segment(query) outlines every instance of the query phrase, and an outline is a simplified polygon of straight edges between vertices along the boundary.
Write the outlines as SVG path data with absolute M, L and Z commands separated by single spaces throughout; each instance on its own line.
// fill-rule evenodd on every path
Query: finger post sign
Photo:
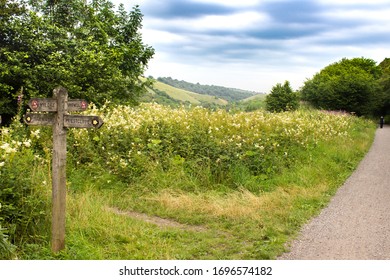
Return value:
M 52 222 L 51 245 L 53 252 L 58 252 L 65 248 L 65 219 L 66 215 L 65 211 L 66 199 L 66 128 L 100 128 L 103 124 L 103 120 L 98 116 L 72 115 L 66 113 L 69 111 L 83 111 L 87 109 L 88 105 L 87 101 L 80 99 L 72 99 L 68 100 L 68 93 L 66 89 L 62 87 L 57 87 L 53 92 L 53 98 L 33 98 L 29 100 L 28 104 L 33 112 L 24 114 L 24 122 L 28 125 L 44 125 L 53 127 L 53 145 L 52 168 Z

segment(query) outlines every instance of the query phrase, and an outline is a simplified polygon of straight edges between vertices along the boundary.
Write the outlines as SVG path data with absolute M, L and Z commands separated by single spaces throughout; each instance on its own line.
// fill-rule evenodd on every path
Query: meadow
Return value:
M 155 90 L 158 90 L 164 92 L 174 100 L 178 103 L 187 103 L 195 105 L 199 105 L 206 104 L 210 105 L 212 104 L 222 106 L 229 104 L 226 100 L 205 94 L 201 94 L 178 88 L 155 80 L 152 87 L 148 89 L 150 94 L 155 95 Z
M 285 244 L 293 238 L 304 223 L 323 208 L 338 188 L 353 171 L 372 143 L 376 125 L 369 120 L 346 114 L 305 109 L 275 114 L 260 110 L 252 112 L 231 112 L 224 110 L 211 110 L 198 107 L 174 109 L 155 104 L 142 104 L 136 108 L 107 104 L 101 108 L 92 107 L 85 113 L 101 116 L 106 124 L 98 130 L 68 129 L 67 189 L 67 226 L 66 249 L 57 255 L 50 252 L 51 147 L 51 127 L 27 127 L 15 121 L 10 128 L 2 128 L 0 142 L 0 226 L 0 257 L 27 259 L 273 259 L 286 250 Z

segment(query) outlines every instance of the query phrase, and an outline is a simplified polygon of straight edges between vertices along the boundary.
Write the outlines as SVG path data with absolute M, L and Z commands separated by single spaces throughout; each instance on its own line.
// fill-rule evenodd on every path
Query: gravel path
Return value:
M 328 206 L 315 218 L 311 222 L 304 226 L 297 240 L 293 241 L 291 245 L 291 252 L 283 254 L 279 259 L 292 260 L 313 260 L 317 259 L 330 260 L 386 260 L 390 259 L 390 126 L 378 129 L 371 149 L 359 165 L 357 169 L 338 191 Z

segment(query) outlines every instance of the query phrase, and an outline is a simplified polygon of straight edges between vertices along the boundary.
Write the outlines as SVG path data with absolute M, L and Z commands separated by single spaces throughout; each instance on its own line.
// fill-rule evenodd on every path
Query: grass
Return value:
M 252 96 L 251 96 L 242 100 L 242 102 L 248 102 L 258 100 L 265 101 L 266 95 L 267 94 L 257 94 Z
M 353 171 L 370 146 L 374 135 L 374 126 L 353 131 L 353 139 L 350 143 L 342 140 L 319 145 L 308 152 L 302 153 L 296 164 L 283 170 L 278 176 L 265 180 L 246 175 L 242 168 L 236 167 L 236 182 L 241 182 L 234 190 L 221 185 L 213 185 L 207 175 L 207 167 L 202 167 L 199 173 L 204 174 L 204 178 L 186 173 L 181 165 L 168 170 L 156 169 L 131 183 L 122 182 L 99 166 L 94 172 L 75 169 L 69 170 L 69 185 L 67 203 L 67 226 L 66 249 L 58 255 L 53 255 L 49 250 L 48 240 L 40 245 L 28 245 L 19 253 L 21 258 L 32 259 L 244 259 L 274 259 L 286 250 L 285 244 L 295 237 L 301 226 L 320 211 L 329 201 L 339 187 Z M 120 215 L 114 211 L 110 211 L 109 207 L 114 207 L 123 211 L 133 211 L 174 221 L 186 225 L 200 226 L 203 230 L 161 225 L 128 215 Z M 249 186 L 260 186 L 261 190 L 257 192 L 248 191 Z
M 207 95 L 195 93 L 190 91 L 185 90 L 173 87 L 169 85 L 162 83 L 158 81 L 154 81 L 153 86 L 153 88 L 157 89 L 166 93 L 172 98 L 176 100 L 184 102 L 188 102 L 195 105 L 199 105 L 202 103 L 211 103 L 219 105 L 227 105 L 228 103 L 227 101 L 222 99 Z

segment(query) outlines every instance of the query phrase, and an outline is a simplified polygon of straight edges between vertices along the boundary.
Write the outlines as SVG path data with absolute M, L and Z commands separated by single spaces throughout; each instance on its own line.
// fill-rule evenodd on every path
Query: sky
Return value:
M 301 88 L 306 80 L 311 78 L 323 68 L 344 58 L 364 57 L 372 59 L 379 63 L 390 56 L 390 0 L 385 0 L 166 0 L 112 0 L 114 4 L 123 3 L 128 10 L 138 4 L 144 16 L 142 32 L 143 43 L 155 48 L 155 56 L 149 63 L 145 76 L 168 77 L 195 83 L 224 86 L 267 93 L 278 83 L 290 82 L 294 90 Z

